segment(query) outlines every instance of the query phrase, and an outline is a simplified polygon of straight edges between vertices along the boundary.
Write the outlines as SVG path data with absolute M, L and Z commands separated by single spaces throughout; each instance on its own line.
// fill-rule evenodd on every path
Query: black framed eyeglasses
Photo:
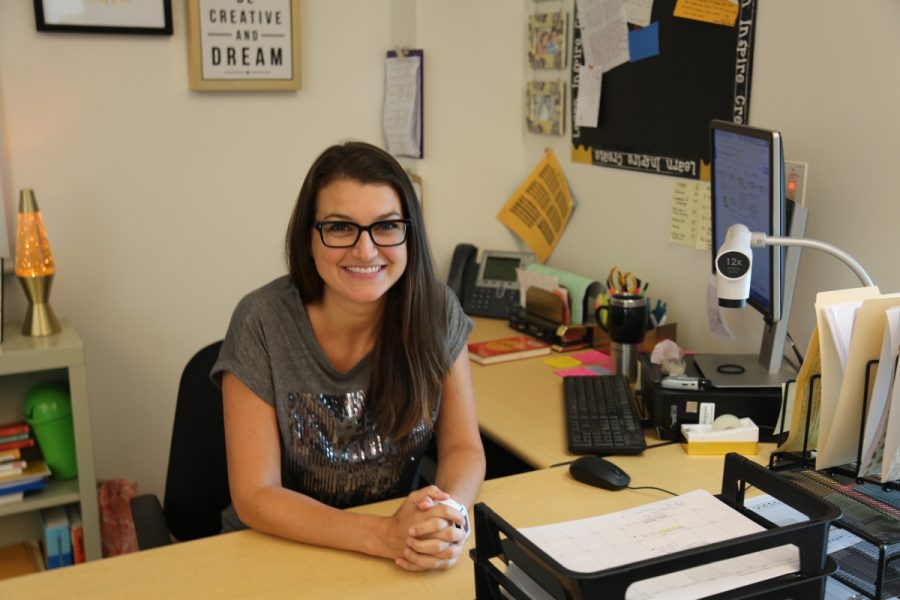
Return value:
M 314 223 L 313 227 L 318 231 L 323 244 L 328 247 L 335 248 L 347 248 L 356 245 L 363 231 L 368 233 L 374 245 L 381 247 L 397 246 L 405 243 L 411 223 L 410 219 L 393 219 L 389 220 L 376 221 L 366 226 L 346 221 L 322 221 Z

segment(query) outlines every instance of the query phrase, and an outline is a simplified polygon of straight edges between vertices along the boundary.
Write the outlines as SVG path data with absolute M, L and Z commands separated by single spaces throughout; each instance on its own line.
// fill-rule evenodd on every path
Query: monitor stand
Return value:
M 787 381 L 796 379 L 797 371 L 784 360 L 779 371 L 771 372 L 761 363 L 759 355 L 749 354 L 698 354 L 693 357 L 696 366 L 705 379 L 709 380 L 712 386 L 718 388 L 755 388 L 780 387 Z

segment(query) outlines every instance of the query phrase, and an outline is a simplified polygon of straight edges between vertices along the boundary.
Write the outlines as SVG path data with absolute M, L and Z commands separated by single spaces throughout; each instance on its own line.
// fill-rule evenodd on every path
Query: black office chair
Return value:
M 210 381 L 209 374 L 217 359 L 222 342 L 218 341 L 203 348 L 192 357 L 184 368 L 179 385 L 166 480 L 164 501 L 162 507 L 156 495 L 138 495 L 130 501 L 140 550 L 170 544 L 172 540 L 185 541 L 218 534 L 221 530 L 221 511 L 230 504 L 225 445 L 222 394 L 220 389 Z

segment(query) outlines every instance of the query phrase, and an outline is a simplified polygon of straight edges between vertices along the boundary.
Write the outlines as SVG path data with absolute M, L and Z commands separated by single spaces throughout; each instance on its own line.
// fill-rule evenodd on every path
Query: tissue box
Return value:
M 713 431 L 713 425 L 687 424 L 681 425 L 681 431 L 687 443 L 682 446 L 688 455 L 723 455 L 731 452 L 752 455 L 758 454 L 759 429 L 750 418 L 740 418 L 740 426 L 730 429 L 718 431 Z

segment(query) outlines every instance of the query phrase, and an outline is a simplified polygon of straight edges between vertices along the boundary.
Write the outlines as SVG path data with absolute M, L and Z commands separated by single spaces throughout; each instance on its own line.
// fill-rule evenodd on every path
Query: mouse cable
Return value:
M 657 490 L 669 494 L 673 496 L 677 496 L 680 495 L 665 489 L 653 486 L 636 486 L 634 487 L 630 486 L 626 486 L 626 489 L 633 490 L 641 490 L 648 489 Z
M 674 444 L 682 442 L 678 440 L 670 440 L 668 441 L 663 441 L 655 444 L 649 445 L 645 449 L 650 449 L 665 446 Z

